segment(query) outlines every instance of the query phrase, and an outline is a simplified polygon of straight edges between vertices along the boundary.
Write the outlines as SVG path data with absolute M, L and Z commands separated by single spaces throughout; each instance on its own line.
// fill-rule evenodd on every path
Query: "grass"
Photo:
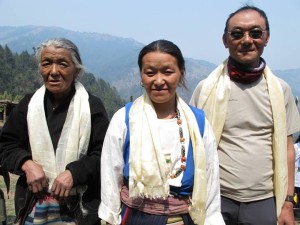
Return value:
M 15 218 L 14 201 L 14 195 L 15 185 L 18 178 L 18 176 L 11 174 L 10 173 L 11 182 L 10 186 L 11 184 L 9 195 L 9 197 L 6 192 L 6 188 L 4 182 L 3 177 L 0 177 L 0 187 L 3 191 L 5 196 L 6 212 L 7 216 L 7 225 L 13 225 L 14 223 Z M 298 221 L 294 224 L 296 225 L 300 225 L 300 221 Z
M 14 223 L 15 218 L 14 201 L 14 195 L 15 185 L 18 178 L 18 176 L 11 174 L 10 175 L 10 180 L 11 178 L 10 187 L 10 191 L 8 196 L 7 193 L 3 177 L 0 176 L 0 187 L 4 193 L 5 197 L 6 212 L 7 218 L 7 225 L 13 225 Z

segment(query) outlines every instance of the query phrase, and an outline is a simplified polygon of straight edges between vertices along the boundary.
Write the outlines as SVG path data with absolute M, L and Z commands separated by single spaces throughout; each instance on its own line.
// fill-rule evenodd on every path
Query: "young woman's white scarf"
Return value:
M 157 123 L 157 115 L 150 99 L 146 93 L 144 95 L 135 100 L 130 110 L 129 115 L 130 143 L 129 172 L 129 197 L 167 198 L 169 194 L 168 170 L 161 147 Z M 187 123 L 191 140 L 192 142 L 195 166 L 194 185 L 191 202 L 189 209 L 190 216 L 196 224 L 204 224 L 206 212 L 205 210 L 207 193 L 206 186 L 206 157 L 202 138 L 200 134 L 198 124 L 194 115 L 189 106 L 178 96 L 177 106 L 182 118 L 182 121 Z
M 49 132 L 45 115 L 44 104 L 44 97 L 46 89 L 44 85 L 39 89 L 35 93 L 31 99 L 28 108 L 27 120 L 29 137 L 33 160 L 41 165 L 49 181 L 49 192 L 54 180 L 61 172 L 65 171 L 66 165 L 71 162 L 76 161 L 87 153 L 90 138 L 91 128 L 91 119 L 89 101 L 88 102 L 89 97 L 87 92 L 81 83 L 75 81 L 75 86 L 76 92 L 70 103 L 66 118 L 55 153 Z M 78 190 L 72 189 L 71 193 L 75 194 L 79 192 L 82 193 L 86 189 L 82 187 Z
M 272 112 L 273 117 L 274 131 L 272 136 L 274 164 L 274 191 L 276 199 L 277 212 L 277 216 L 279 216 L 286 197 L 287 191 L 287 139 L 286 114 L 284 96 L 281 84 L 271 70 L 267 66 L 263 72 L 263 76 L 265 77 L 267 84 Z M 226 117 L 229 97 L 231 89 L 230 80 L 227 69 L 227 59 L 222 64 L 217 67 L 206 79 L 203 84 L 197 104 L 197 108 L 202 108 L 205 112 L 207 117 L 211 124 L 216 137 L 216 143 L 219 143 Z

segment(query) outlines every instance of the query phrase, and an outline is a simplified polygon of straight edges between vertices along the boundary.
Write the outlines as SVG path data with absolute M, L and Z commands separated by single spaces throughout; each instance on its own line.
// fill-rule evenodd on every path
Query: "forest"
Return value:
M 13 102 L 18 102 L 25 94 L 34 92 L 36 90 L 42 85 L 42 79 L 40 73 L 39 75 L 36 59 L 34 55 L 30 54 L 26 51 L 19 53 L 13 53 L 7 45 L 3 46 L 0 45 L 0 100 L 7 100 Z M 94 75 L 91 73 L 86 72 L 80 79 L 80 81 L 90 93 L 100 98 L 103 102 L 110 118 L 111 118 L 114 113 L 125 104 L 125 100 L 120 97 L 115 87 L 113 87 L 107 82 L 100 78 L 96 79 Z

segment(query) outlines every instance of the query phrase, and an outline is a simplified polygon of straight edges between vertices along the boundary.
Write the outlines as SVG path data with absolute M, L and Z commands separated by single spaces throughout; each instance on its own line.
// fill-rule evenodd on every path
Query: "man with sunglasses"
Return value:
M 223 36 L 224 47 L 229 49 L 229 57 L 220 65 L 204 80 L 199 83 L 194 92 L 190 103 L 204 110 L 209 121 L 213 128 L 217 140 L 220 168 L 221 200 L 221 210 L 226 225 L 246 224 L 251 225 L 294 225 L 293 204 L 294 182 L 294 150 L 292 134 L 300 130 L 300 119 L 290 87 L 285 82 L 274 75 L 261 56 L 269 41 L 270 31 L 268 20 L 265 12 L 257 7 L 246 5 L 228 16 Z

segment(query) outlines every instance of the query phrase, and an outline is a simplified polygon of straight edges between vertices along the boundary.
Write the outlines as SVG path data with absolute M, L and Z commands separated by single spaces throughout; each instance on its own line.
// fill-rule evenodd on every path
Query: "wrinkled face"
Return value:
M 259 66 L 259 60 L 263 52 L 264 48 L 267 44 L 269 39 L 269 34 L 266 30 L 266 22 L 264 18 L 260 14 L 254 10 L 245 10 L 247 11 L 242 11 L 233 16 L 229 21 L 228 26 L 228 32 L 224 33 L 223 38 L 224 47 L 228 48 L 230 56 L 236 61 L 249 67 L 255 67 Z M 261 37 L 259 37 L 259 33 L 263 33 Z
M 69 51 L 63 48 L 56 48 L 53 46 L 48 46 L 43 49 L 41 53 L 41 61 L 39 65 L 39 70 L 43 78 L 46 89 L 52 93 L 54 97 L 57 96 L 63 96 L 68 94 L 72 88 L 72 84 L 78 72 L 71 58 L 71 55 Z
M 141 77 L 144 87 L 153 104 L 169 103 L 173 101 L 175 104 L 176 90 L 178 85 L 181 80 L 182 75 L 177 63 L 177 59 L 171 55 L 166 53 L 158 52 L 150 52 L 145 55 L 142 60 Z

